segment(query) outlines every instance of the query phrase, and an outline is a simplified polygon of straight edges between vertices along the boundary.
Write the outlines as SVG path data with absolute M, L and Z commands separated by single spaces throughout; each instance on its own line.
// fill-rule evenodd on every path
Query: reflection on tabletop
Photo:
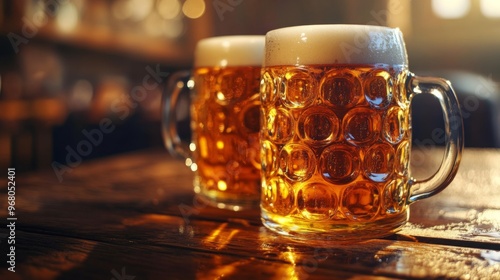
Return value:
M 170 158 L 166 152 L 154 149 L 84 163 L 65 176 L 60 184 L 52 171 L 17 175 L 19 186 L 16 203 L 20 212 L 16 229 L 17 275 L 23 279 L 73 279 L 84 276 L 88 279 L 107 277 L 118 279 L 113 273 L 129 275 L 144 279 L 212 279 L 218 277 L 280 279 L 332 279 L 361 278 L 369 276 L 404 278 L 445 278 L 496 279 L 500 277 L 500 211 L 497 204 L 500 194 L 495 190 L 500 184 L 500 175 L 496 168 L 500 153 L 491 149 L 466 149 L 458 175 L 449 188 L 432 198 L 411 205 L 410 222 L 398 233 L 382 239 L 373 239 L 358 243 L 301 243 L 273 233 L 263 227 L 260 221 L 258 209 L 236 212 L 221 210 L 205 205 L 192 194 L 192 173 L 181 160 Z M 414 151 L 415 159 L 420 155 L 425 161 L 412 166 L 415 177 L 424 176 L 435 169 L 441 158 L 441 150 L 434 148 L 422 151 Z M 0 275 L 1 279 L 10 279 L 11 273 L 2 268 Z M 0 194 L 1 207 L 7 207 L 5 194 Z

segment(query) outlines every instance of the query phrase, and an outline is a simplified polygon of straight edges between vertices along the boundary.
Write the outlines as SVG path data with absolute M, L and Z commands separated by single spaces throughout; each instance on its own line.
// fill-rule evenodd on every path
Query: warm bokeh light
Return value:
M 69 32 L 76 28 L 77 25 L 79 20 L 79 15 L 77 7 L 73 4 L 73 3 L 69 2 L 68 3 L 61 5 L 58 12 L 56 19 L 56 23 L 59 29 L 64 32 Z
M 481 0 L 480 3 L 480 8 L 483 15 L 489 18 L 500 18 L 500 1 L 498 0 Z
M 222 141 L 218 141 L 217 140 L 216 145 L 217 148 L 222 150 L 223 148 L 224 150 L 224 142 Z
M 193 172 L 197 171 L 198 167 L 196 163 L 192 163 L 194 164 L 191 164 L 190 168 Z
M 154 37 L 161 36 L 163 32 L 161 28 L 159 28 L 163 23 L 164 21 L 159 15 L 155 13 L 151 13 L 142 23 L 143 28 L 146 32 L 147 35 Z
M 111 10 L 114 17 L 119 20 L 124 20 L 130 17 L 131 15 L 131 9 L 130 9 L 127 1 L 125 0 L 117 0 L 115 1 L 114 1 L 111 7 Z
M 157 10 L 159 14 L 162 18 L 167 20 L 176 18 L 180 13 L 181 11 L 181 5 L 179 1 L 180 0 L 159 0 L 157 4 Z
M 205 11 L 205 4 L 204 0 L 186 0 L 182 6 L 182 10 L 185 16 L 189 18 L 194 19 L 201 17 Z
M 227 185 L 226 182 L 221 180 L 220 182 L 219 180 L 217 185 L 219 190 L 224 191 L 228 190 L 227 189 Z
M 189 146 L 189 150 L 193 152 L 196 150 L 196 144 L 192 143 L 190 143 Z
M 172 20 L 167 20 L 163 21 L 162 25 L 163 27 L 163 33 L 166 37 L 171 38 L 176 38 L 180 37 L 183 33 L 184 29 L 184 24 L 182 20 L 180 19 L 174 19 Z
M 432 7 L 433 11 L 438 17 L 446 19 L 454 19 L 463 17 L 469 12 L 471 4 L 469 0 L 432 0 Z
M 70 96 L 68 100 L 68 104 L 70 109 L 74 111 L 80 111 L 87 110 L 91 105 L 92 100 L 93 96 L 93 86 L 89 81 L 84 79 L 79 79 L 74 85 L 70 93 Z
M 151 12 L 153 8 L 154 4 L 154 0 L 128 0 L 128 9 L 130 10 L 132 19 L 138 21 L 144 20 Z

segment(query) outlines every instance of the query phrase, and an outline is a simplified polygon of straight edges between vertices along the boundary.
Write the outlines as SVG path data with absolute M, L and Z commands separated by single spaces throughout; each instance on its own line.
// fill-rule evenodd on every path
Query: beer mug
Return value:
M 439 78 L 414 76 L 409 70 L 404 41 L 400 30 L 386 27 L 354 25 L 314 25 L 283 28 L 267 32 L 261 84 L 261 145 L 262 177 L 261 218 L 265 226 L 277 232 L 300 239 L 341 240 L 355 240 L 386 236 L 396 231 L 408 221 L 410 204 L 433 195 L 444 189 L 454 177 L 458 168 L 463 147 L 462 119 L 457 98 L 449 82 Z M 446 141 L 443 161 L 435 174 L 424 180 L 414 180 L 409 172 L 411 141 L 410 102 L 421 94 L 431 94 L 438 98 L 443 111 Z
M 194 69 L 190 72 L 178 73 L 170 77 L 164 96 L 162 112 L 162 128 L 165 145 L 172 154 L 180 154 L 186 158 L 186 163 L 194 172 L 194 190 L 203 201 L 212 206 L 238 211 L 247 208 L 258 208 L 260 200 L 260 155 L 259 134 L 260 100 L 259 96 L 260 76 L 265 41 L 264 36 L 223 36 L 203 39 L 197 43 L 194 56 Z M 178 119 L 182 112 L 177 110 L 186 87 L 190 97 L 190 122 L 191 142 L 187 143 L 179 136 Z

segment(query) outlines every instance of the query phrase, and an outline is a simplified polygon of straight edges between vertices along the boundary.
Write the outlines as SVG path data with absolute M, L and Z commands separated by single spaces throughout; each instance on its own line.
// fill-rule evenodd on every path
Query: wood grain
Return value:
M 18 220 L 16 228 L 18 274 L 7 272 L 5 260 L 1 265 L 0 279 L 118 279 L 122 271 L 141 279 L 216 279 L 220 278 L 285 279 L 331 279 L 362 278 L 369 275 L 384 278 L 500 279 L 500 208 L 497 191 L 500 177 L 495 164 L 500 161 L 500 150 L 469 150 L 464 154 L 462 166 L 456 179 L 449 188 L 436 196 L 411 205 L 410 223 L 397 234 L 386 238 L 348 244 L 321 242 L 300 243 L 272 233 L 261 225 L 258 209 L 233 213 L 206 206 L 195 198 L 192 191 L 192 175 L 180 160 L 170 158 L 164 151 L 150 150 L 87 162 L 65 174 L 63 182 L 59 182 L 51 170 L 17 175 L 16 205 Z M 425 176 L 439 160 L 439 153 L 435 152 L 435 156 L 427 156 L 432 163 L 413 166 L 414 175 Z M 0 196 L 0 208 L 7 209 L 7 199 L 4 191 Z M 5 230 L 6 212 L 0 212 L 0 222 Z M 7 252 L 6 242 L 0 242 L 1 252 Z M 7 185 L 3 177 L 0 184 Z

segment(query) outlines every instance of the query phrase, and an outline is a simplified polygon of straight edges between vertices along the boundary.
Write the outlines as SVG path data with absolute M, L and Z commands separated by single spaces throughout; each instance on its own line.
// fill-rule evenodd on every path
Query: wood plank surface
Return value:
M 170 158 L 165 151 L 158 150 L 142 151 L 84 163 L 64 175 L 62 182 L 58 181 L 52 170 L 17 175 L 16 206 L 18 220 L 16 224 L 17 264 L 18 272 L 10 273 L 4 260 L 0 266 L 0 279 L 119 279 L 123 268 L 137 279 L 331 279 L 362 278 L 369 275 L 382 278 L 500 279 L 500 172 L 495 168 L 500 159 L 500 150 L 466 150 L 458 176 L 450 187 L 435 197 L 418 202 L 411 206 L 410 222 L 401 232 L 387 238 L 349 244 L 323 242 L 304 244 L 274 234 L 261 225 L 258 210 L 233 212 L 216 209 L 204 205 L 194 198 L 192 190 L 192 174 L 180 160 Z M 440 158 L 438 151 L 424 155 L 430 161 L 411 168 L 417 176 L 424 176 L 431 172 Z M 6 191 L 0 194 L 0 209 L 7 209 Z M 1 211 L 0 216 L 1 229 L 6 229 L 6 211 Z M 8 249 L 6 242 L 0 242 L 3 258 Z M 0 184 L 5 185 L 7 181 L 2 177 Z
M 214 254 L 196 250 L 189 250 L 164 246 L 134 245 L 125 246 L 58 236 L 56 238 L 50 235 L 20 232 L 19 237 L 19 250 L 29 254 L 21 254 L 19 258 L 20 263 L 15 274 L 4 269 L 0 270 L 0 279 L 121 279 L 216 279 L 220 277 L 234 279 L 245 279 L 250 275 L 258 279 L 293 279 L 296 275 L 304 279 L 314 274 L 314 279 L 346 279 L 358 277 L 360 273 L 320 267 L 311 267 L 291 264 L 286 262 L 278 262 L 261 258 L 245 257 L 229 254 Z M 379 276 L 375 279 L 391 279 L 393 278 Z

